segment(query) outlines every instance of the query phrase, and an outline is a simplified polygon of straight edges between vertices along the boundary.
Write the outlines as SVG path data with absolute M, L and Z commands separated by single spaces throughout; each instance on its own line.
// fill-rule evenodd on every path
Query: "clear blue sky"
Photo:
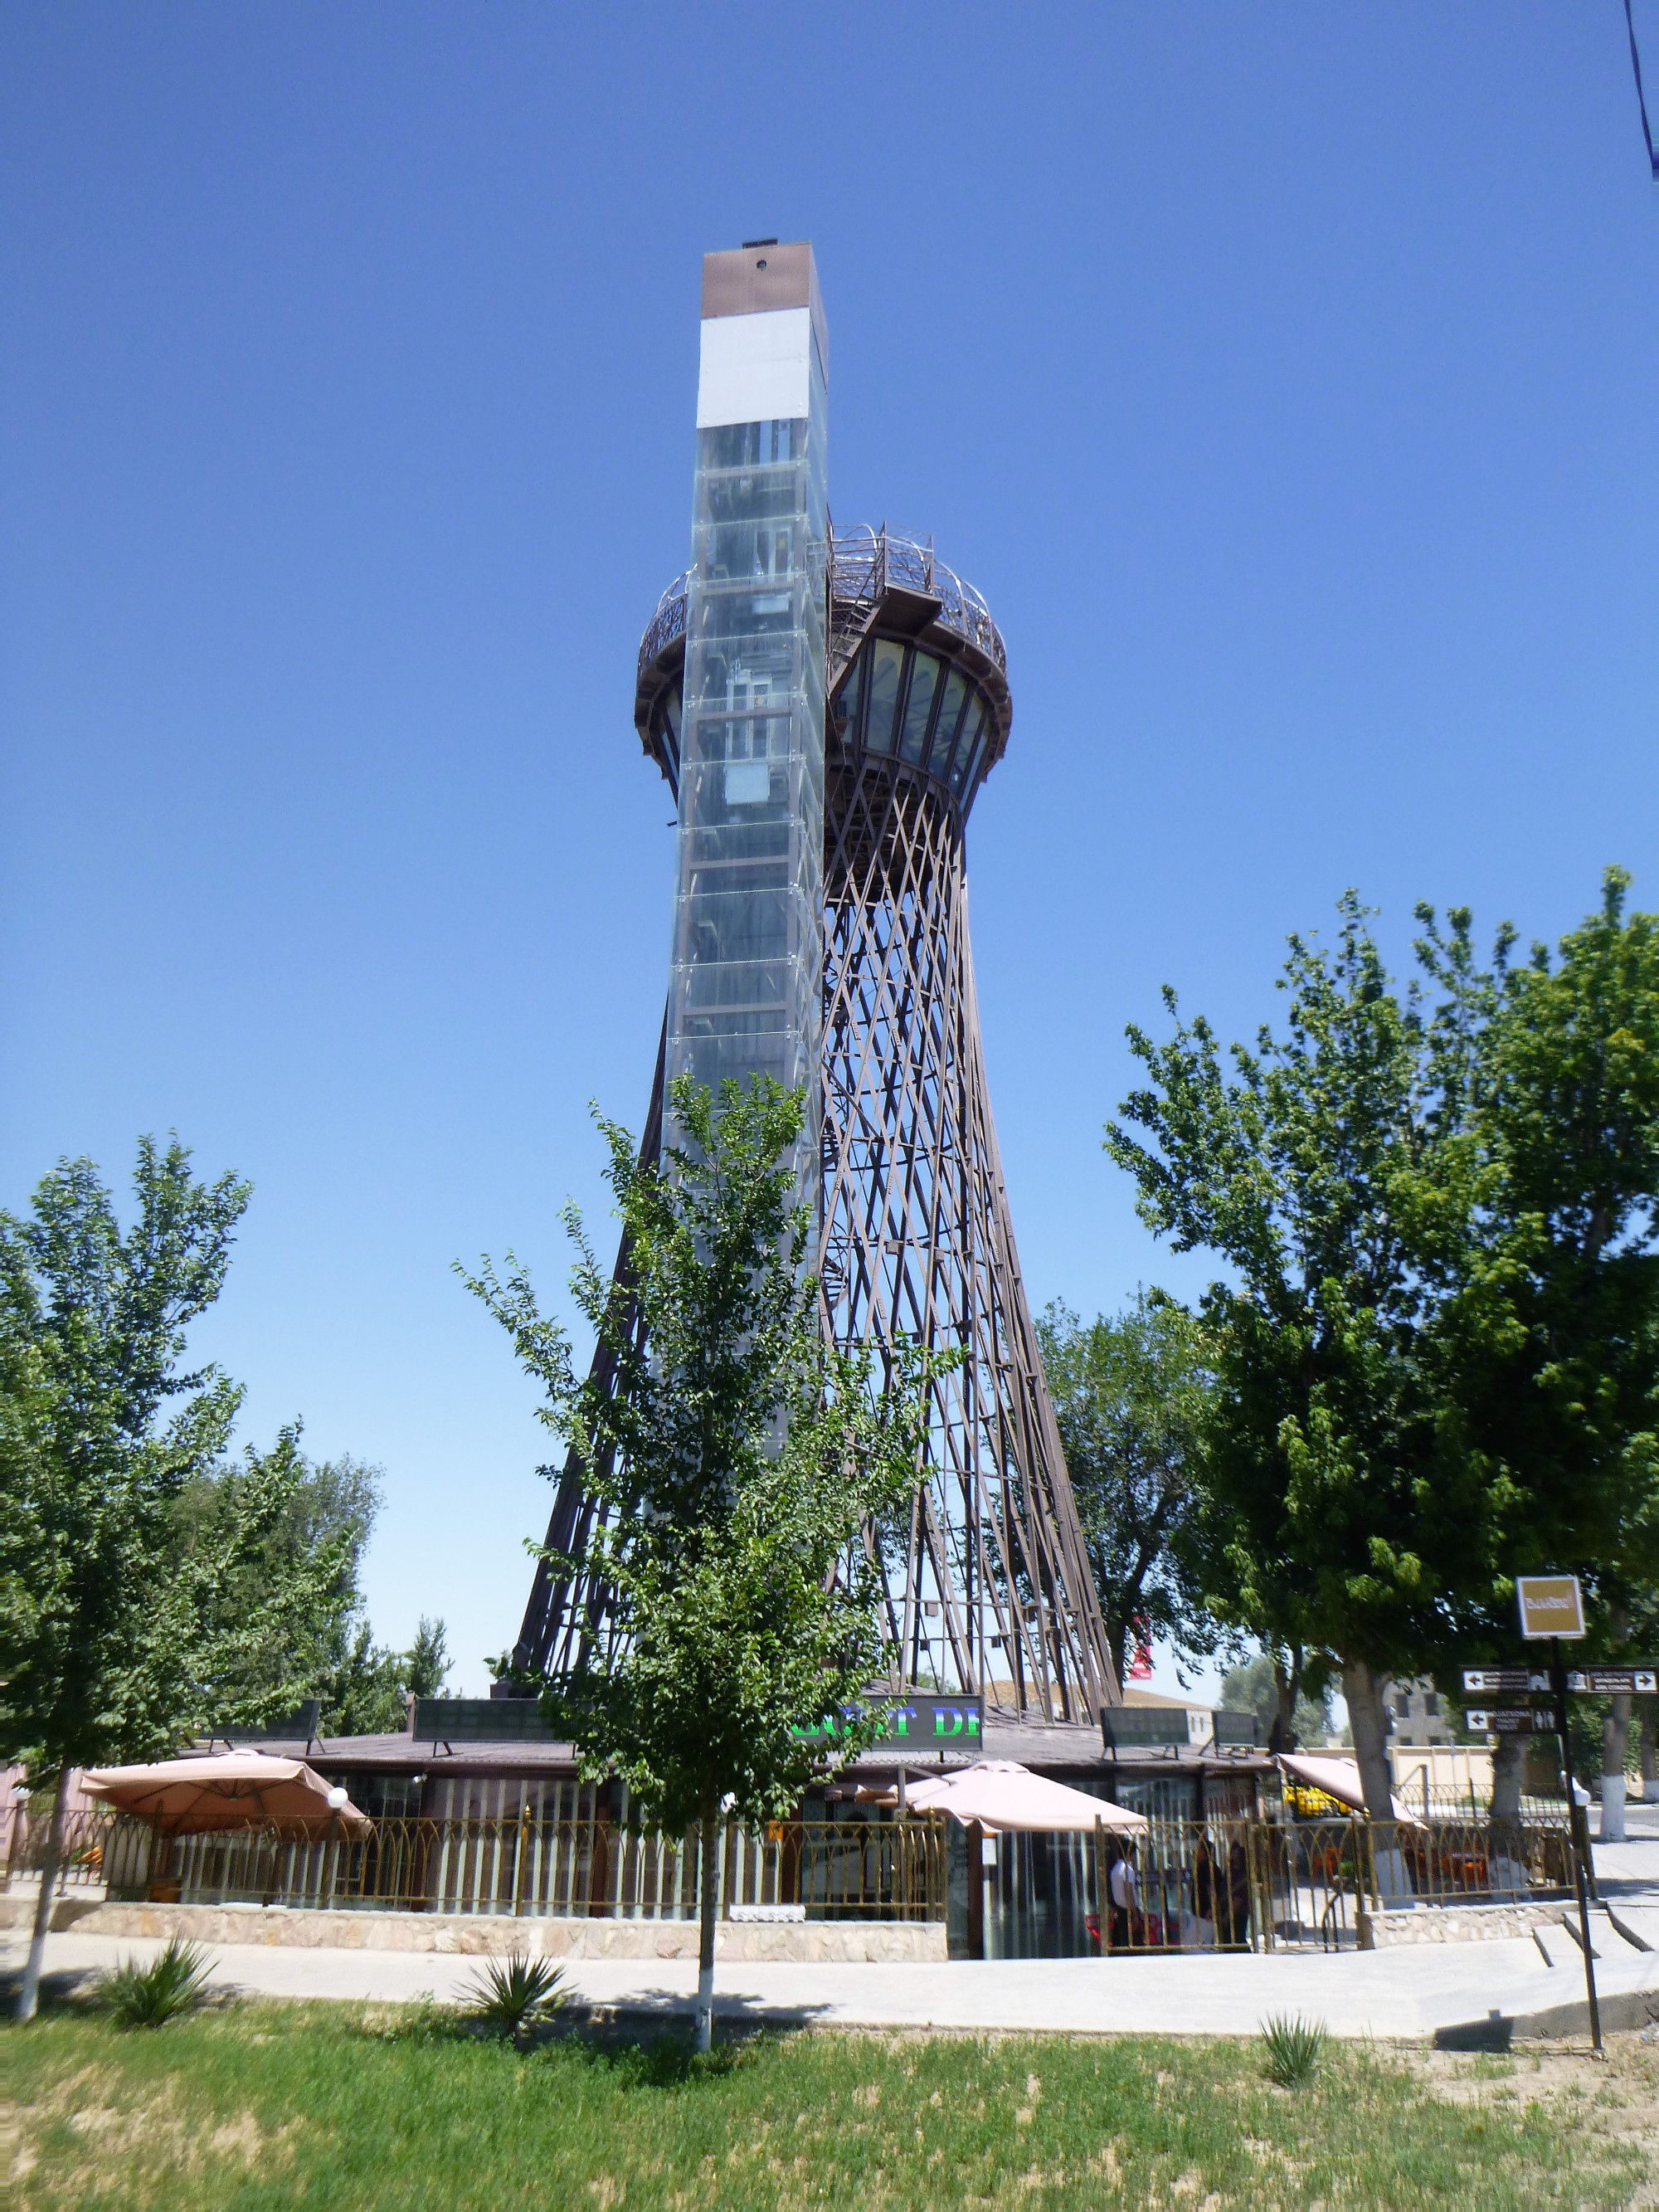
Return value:
M 1009 646 L 1015 730 L 970 824 L 972 912 L 992 1087 L 1030 1288 L 1093 1312 L 1155 1279 L 1191 1291 L 1205 1271 L 1154 1246 L 1098 1139 L 1127 1081 L 1125 1020 L 1156 1021 L 1164 981 L 1233 1035 L 1271 1014 L 1281 942 L 1358 884 L 1402 952 L 1419 896 L 1555 935 L 1586 908 L 1613 860 L 1659 905 L 1659 508 L 1654 387 L 1659 234 L 1618 1 L 1290 6 L 888 7 L 260 4 L 87 7 L 11 8 L 0 28 L 3 239 L 3 1085 L 0 1202 L 16 1206 L 58 1154 L 88 1152 L 125 1182 L 137 1132 L 178 1127 L 207 1172 L 234 1164 L 257 1185 L 226 1295 L 200 1340 L 246 1384 L 250 1436 L 302 1414 L 309 1447 L 383 1462 L 388 1501 L 367 1576 L 377 1631 L 403 1643 L 422 1611 L 447 1617 L 468 1689 L 515 1632 L 547 1501 L 532 1391 L 448 1262 L 514 1245 L 562 1297 L 566 1195 L 604 1218 L 589 1098 L 638 1126 L 666 981 L 669 805 L 630 728 L 634 652 L 659 589 L 687 560 L 700 253 L 762 234 L 815 241 L 832 329 L 830 485 L 835 515 L 925 532 L 989 599 Z

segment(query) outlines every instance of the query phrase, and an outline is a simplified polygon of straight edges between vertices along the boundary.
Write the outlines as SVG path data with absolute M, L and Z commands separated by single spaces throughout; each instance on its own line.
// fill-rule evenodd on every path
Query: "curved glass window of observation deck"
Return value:
M 832 540 L 830 577 L 830 634 L 828 674 L 831 690 L 830 744 L 834 755 L 892 762 L 895 770 L 931 778 L 951 794 L 964 818 L 978 785 L 1006 749 L 1012 716 L 1004 645 L 982 599 L 923 545 L 883 529 L 860 528 Z M 664 592 L 640 645 L 634 720 L 643 745 L 678 792 L 681 702 L 689 578 L 682 574 Z M 745 579 L 769 574 L 764 535 L 750 533 L 736 568 Z M 740 776 L 728 796 L 737 805 Z
M 841 757 L 884 757 L 935 779 L 945 785 L 964 811 L 984 759 L 990 715 L 986 702 L 962 671 L 940 654 L 890 638 L 875 636 L 860 647 L 832 705 L 833 726 Z

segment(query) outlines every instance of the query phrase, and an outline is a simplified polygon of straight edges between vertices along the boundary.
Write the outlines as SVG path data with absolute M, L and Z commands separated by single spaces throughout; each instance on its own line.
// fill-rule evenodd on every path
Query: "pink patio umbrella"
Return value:
M 340 1788 L 331 1785 L 305 1762 L 252 1751 L 233 1752 L 93 1771 L 84 1776 L 83 1785 L 88 1796 L 155 1824 L 165 1835 L 240 1829 L 265 1821 L 324 1829 L 333 1821 L 343 1833 L 360 1838 L 372 1833 L 372 1824 Z
M 1336 1802 L 1356 1810 L 1364 1811 L 1365 1802 L 1363 1784 L 1355 1759 L 1299 1754 L 1279 1754 L 1278 1765 L 1291 1779 L 1313 1787 Z M 1390 1798 L 1396 1822 L 1419 1830 L 1425 1824 L 1395 1796 Z
M 1097 1823 L 1115 1832 L 1143 1832 L 1150 1826 L 1142 1815 L 1036 1774 L 1014 1761 L 984 1761 L 942 1777 L 931 1777 L 906 1784 L 907 1808 L 945 1810 L 963 1826 L 977 1821 L 987 1832 L 1065 1832 L 1092 1833 Z M 881 1793 L 878 1802 L 896 1802 L 896 1790 Z

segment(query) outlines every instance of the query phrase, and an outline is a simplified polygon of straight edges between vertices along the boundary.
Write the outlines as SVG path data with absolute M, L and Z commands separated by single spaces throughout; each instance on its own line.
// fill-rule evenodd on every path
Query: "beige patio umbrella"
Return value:
M 1364 1787 L 1356 1759 L 1303 1754 L 1279 1754 L 1278 1765 L 1291 1779 L 1313 1787 L 1336 1802 L 1357 1811 L 1365 1810 Z M 1425 1824 L 1405 1806 L 1398 1796 L 1391 1797 L 1396 1823 L 1421 1829 Z
M 155 1824 L 167 1835 L 238 1829 L 265 1822 L 306 1826 L 321 1831 L 333 1821 L 340 1832 L 361 1838 L 372 1832 L 372 1824 L 341 1789 L 330 1784 L 303 1761 L 252 1751 L 234 1751 L 215 1755 L 185 1758 L 93 1771 L 82 1778 L 88 1795 Z
M 984 1761 L 945 1776 L 922 1778 L 906 1784 L 907 1808 L 945 1811 L 964 1826 L 976 1821 L 988 1832 L 1064 1832 L 1092 1833 L 1097 1823 L 1116 1832 L 1143 1832 L 1150 1826 L 1143 1815 L 1036 1774 L 1015 1761 Z M 880 1802 L 896 1802 L 896 1790 L 883 1794 Z

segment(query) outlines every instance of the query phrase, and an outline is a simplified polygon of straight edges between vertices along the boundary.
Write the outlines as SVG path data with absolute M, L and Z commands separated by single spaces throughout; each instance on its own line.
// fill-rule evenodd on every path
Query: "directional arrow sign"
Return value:
M 1520 1734 L 1554 1734 L 1553 1716 L 1523 1708 L 1512 1709 L 1466 1709 L 1464 1723 L 1471 1733 Z
M 1590 1694 L 1659 1694 L 1659 1668 L 1651 1666 L 1644 1668 L 1607 1668 L 1569 1671 L 1566 1685 L 1571 1692 Z
M 1467 1692 L 1492 1694 L 1498 1692 L 1547 1694 L 1551 1686 L 1547 1674 L 1540 1670 L 1524 1668 L 1464 1669 L 1462 1675 L 1462 1686 Z

